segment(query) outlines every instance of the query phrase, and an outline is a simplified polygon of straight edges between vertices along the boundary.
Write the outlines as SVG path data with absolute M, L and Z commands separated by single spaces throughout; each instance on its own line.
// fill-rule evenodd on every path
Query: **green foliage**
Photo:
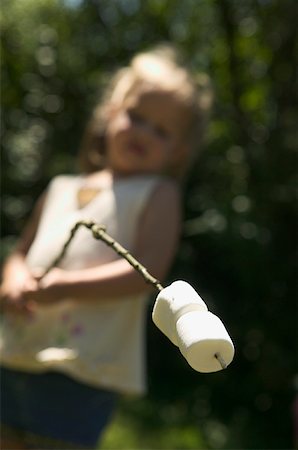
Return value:
M 291 410 L 294 397 L 295 358 L 295 194 L 297 126 L 294 62 L 295 58 L 295 2 L 291 0 L 246 1 L 220 0 L 129 0 L 3 0 L 1 5 L 2 99 L 2 252 L 6 254 L 23 226 L 35 200 L 54 174 L 77 170 L 73 162 L 87 117 L 111 72 L 120 65 L 125 64 L 134 52 L 161 41 L 171 41 L 181 50 L 195 74 L 204 70 L 212 77 L 215 93 L 215 104 L 205 146 L 190 173 L 184 188 L 185 221 L 180 249 L 169 279 L 187 279 L 196 287 L 213 311 L 221 316 L 235 341 L 237 357 L 227 371 L 209 375 L 194 373 L 173 346 L 149 323 L 149 393 L 145 403 L 127 402 L 114 430 L 114 434 L 107 437 L 111 449 L 118 434 L 132 448 L 199 448 L 200 437 L 190 430 L 200 429 L 205 437 L 204 445 L 209 448 L 231 448 L 278 449 L 291 448 L 293 439 Z M 150 421 L 154 415 L 158 423 L 152 431 Z M 170 432 L 163 434 L 164 426 Z
M 144 449 L 175 450 L 187 449 L 206 450 L 206 442 L 202 439 L 200 430 L 197 425 L 188 423 L 182 423 L 177 419 L 176 411 L 170 407 L 158 412 L 152 404 L 143 400 L 127 404 L 123 404 L 110 427 L 107 430 L 101 443 L 101 448 L 105 450 L 127 450 L 136 449 L 140 450 Z

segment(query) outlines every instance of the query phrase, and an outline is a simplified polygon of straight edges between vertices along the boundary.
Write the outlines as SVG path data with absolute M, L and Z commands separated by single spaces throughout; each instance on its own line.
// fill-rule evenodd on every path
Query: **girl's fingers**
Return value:
M 32 271 L 32 275 L 38 282 L 41 279 L 44 274 L 45 270 L 44 269 L 39 267 L 40 268 L 34 268 Z

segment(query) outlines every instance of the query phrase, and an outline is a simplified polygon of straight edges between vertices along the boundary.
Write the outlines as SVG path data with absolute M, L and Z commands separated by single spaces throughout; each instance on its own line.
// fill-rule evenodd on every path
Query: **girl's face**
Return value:
M 185 110 L 179 102 L 171 93 L 162 90 L 142 88 L 138 90 L 134 89 L 127 97 L 119 108 L 114 109 L 110 114 L 110 119 L 108 123 L 106 137 L 108 166 L 116 173 L 120 175 L 127 175 L 151 173 L 160 173 L 170 164 L 182 157 L 186 150 L 186 141 L 185 136 L 189 117 Z

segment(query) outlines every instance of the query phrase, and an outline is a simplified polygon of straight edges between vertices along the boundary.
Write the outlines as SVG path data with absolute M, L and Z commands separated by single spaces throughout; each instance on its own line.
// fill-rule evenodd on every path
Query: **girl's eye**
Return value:
M 139 124 L 146 122 L 144 120 L 139 114 L 132 110 L 128 110 L 127 113 L 132 122 Z
M 159 138 L 164 139 L 164 140 L 169 138 L 169 134 L 168 131 L 161 127 L 157 126 L 155 126 L 154 129 L 155 133 Z
M 128 116 L 133 123 L 139 125 L 143 127 L 145 127 L 153 133 L 159 138 L 165 140 L 169 138 L 169 132 L 161 126 L 152 124 L 138 113 L 138 112 L 129 109 L 127 112 Z

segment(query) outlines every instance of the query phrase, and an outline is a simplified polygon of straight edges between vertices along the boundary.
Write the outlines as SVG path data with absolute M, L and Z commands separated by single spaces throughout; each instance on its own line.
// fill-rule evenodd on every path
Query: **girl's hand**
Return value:
M 27 300 L 24 295 L 23 288 L 26 283 L 27 286 L 31 285 L 35 285 L 36 281 L 30 274 L 22 279 L 17 277 L 13 280 L 8 280 L 4 281 L 0 287 L 0 303 L 1 309 L 5 313 L 17 314 L 24 315 L 31 315 L 32 311 L 32 305 L 31 301 Z
M 39 304 L 49 304 L 58 302 L 62 300 L 65 296 L 65 285 L 67 277 L 67 272 L 61 269 L 57 268 L 53 268 L 45 277 L 40 279 L 38 276 L 35 280 L 34 279 L 35 283 L 30 283 L 24 286 L 23 293 L 25 300 L 30 300 Z

